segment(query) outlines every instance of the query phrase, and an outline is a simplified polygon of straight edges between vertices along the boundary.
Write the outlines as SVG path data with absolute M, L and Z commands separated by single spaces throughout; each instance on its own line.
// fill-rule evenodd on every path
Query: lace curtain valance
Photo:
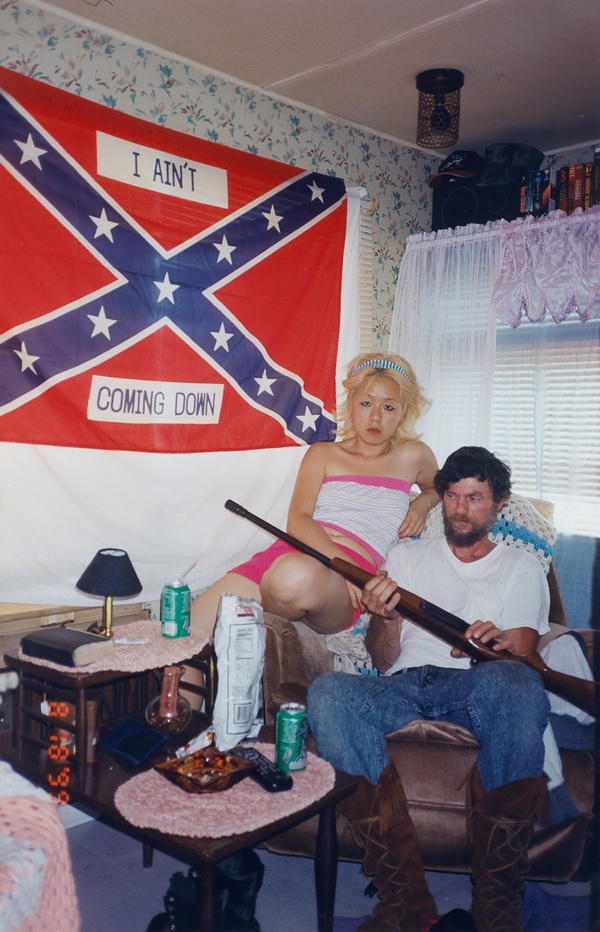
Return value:
M 498 319 L 514 328 L 518 327 L 523 315 L 533 322 L 542 321 L 547 313 L 559 324 L 573 311 L 584 321 L 600 317 L 600 205 L 587 210 L 578 210 L 567 217 L 562 211 L 555 211 L 539 219 L 525 218 L 500 225 L 502 256 L 500 272 L 492 291 L 491 307 Z

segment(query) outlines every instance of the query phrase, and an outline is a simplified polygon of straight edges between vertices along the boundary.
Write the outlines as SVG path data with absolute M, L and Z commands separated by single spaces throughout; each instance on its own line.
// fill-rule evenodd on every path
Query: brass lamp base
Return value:
M 112 606 L 113 598 L 110 596 L 106 596 L 103 608 L 103 613 L 101 622 L 93 622 L 87 629 L 89 632 L 104 636 L 107 638 L 112 638 L 113 634 L 112 626 Z

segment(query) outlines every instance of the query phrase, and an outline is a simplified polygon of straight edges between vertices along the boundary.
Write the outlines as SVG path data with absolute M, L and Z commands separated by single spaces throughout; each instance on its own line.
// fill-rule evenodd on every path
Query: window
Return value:
M 560 532 L 600 537 L 600 321 L 579 319 L 597 312 L 600 281 L 597 253 L 600 240 L 600 208 L 565 216 L 559 213 L 530 222 L 498 223 L 409 236 L 401 264 L 389 348 L 409 358 L 433 406 L 420 423 L 423 439 L 431 446 L 441 463 L 459 445 L 483 445 L 495 452 L 511 466 L 514 492 L 553 502 L 555 523 Z M 548 307 L 559 318 L 567 300 L 573 308 L 569 317 L 557 325 L 549 312 L 544 321 L 532 324 L 521 312 L 527 307 L 535 316 Z
M 514 487 L 522 494 L 549 500 L 554 504 L 554 521 L 560 532 L 600 536 L 600 320 L 581 322 L 573 312 L 564 322 L 557 324 L 547 317 L 544 322 L 533 324 L 524 319 L 516 330 L 499 324 L 497 330 L 496 361 L 492 399 L 491 448 L 511 465 Z

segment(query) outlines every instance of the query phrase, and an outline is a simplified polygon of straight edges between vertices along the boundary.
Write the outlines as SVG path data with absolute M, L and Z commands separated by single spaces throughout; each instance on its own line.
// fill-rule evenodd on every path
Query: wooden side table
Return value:
M 132 777 L 131 769 L 101 747 L 97 760 L 88 767 L 85 776 L 75 774 L 69 788 L 72 804 L 95 810 L 118 829 L 140 840 L 147 855 L 153 847 L 199 868 L 200 892 L 198 898 L 198 923 L 193 927 L 204 932 L 218 932 L 220 926 L 217 922 L 218 911 L 215 884 L 215 871 L 218 861 L 244 848 L 258 846 L 270 838 L 316 816 L 319 820 L 314 866 L 314 872 L 319 932 L 332 932 L 337 870 L 336 805 L 355 791 L 358 781 L 356 777 L 336 771 L 334 788 L 321 798 L 298 810 L 255 829 L 238 834 L 214 838 L 175 835 L 153 829 L 137 828 L 126 820 L 116 807 L 115 796 L 120 786 Z M 35 748 L 28 743 L 20 754 L 9 755 L 9 761 L 18 772 L 38 785 L 47 786 L 47 777 L 56 769 L 47 758 L 41 763 Z M 264 791 L 264 806 L 269 806 L 270 795 Z M 227 805 L 227 794 L 223 794 L 223 805 Z M 143 863 L 149 867 L 152 863 L 150 858 Z M 282 917 L 282 929 L 286 923 Z
M 7 667 L 18 672 L 19 680 L 14 702 L 13 743 L 20 757 L 25 745 L 33 745 L 51 756 L 61 754 L 56 737 L 58 729 L 74 734 L 74 749 L 69 755 L 69 762 L 76 762 L 78 776 L 85 775 L 92 738 L 98 724 L 126 714 L 143 712 L 151 699 L 161 691 L 158 679 L 151 670 L 141 672 L 105 671 L 89 673 L 80 670 L 69 672 L 24 659 L 18 655 L 18 651 L 10 651 L 3 656 Z M 186 684 L 186 690 L 196 693 L 203 699 L 206 714 L 211 716 L 214 698 L 214 655 L 211 647 L 207 647 L 192 658 L 185 660 L 185 666 L 199 670 L 204 676 L 204 686 Z M 89 718 L 94 709 L 98 713 Z

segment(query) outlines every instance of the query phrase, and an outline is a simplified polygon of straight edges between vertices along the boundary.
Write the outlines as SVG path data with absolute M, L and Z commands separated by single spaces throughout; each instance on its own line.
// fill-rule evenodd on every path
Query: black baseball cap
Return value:
M 440 185 L 445 178 L 449 176 L 470 178 L 479 176 L 483 172 L 485 165 L 485 161 L 483 157 L 479 155 L 474 151 L 466 150 L 457 150 L 446 158 L 440 165 L 437 173 L 429 179 L 429 187 L 436 187 Z

